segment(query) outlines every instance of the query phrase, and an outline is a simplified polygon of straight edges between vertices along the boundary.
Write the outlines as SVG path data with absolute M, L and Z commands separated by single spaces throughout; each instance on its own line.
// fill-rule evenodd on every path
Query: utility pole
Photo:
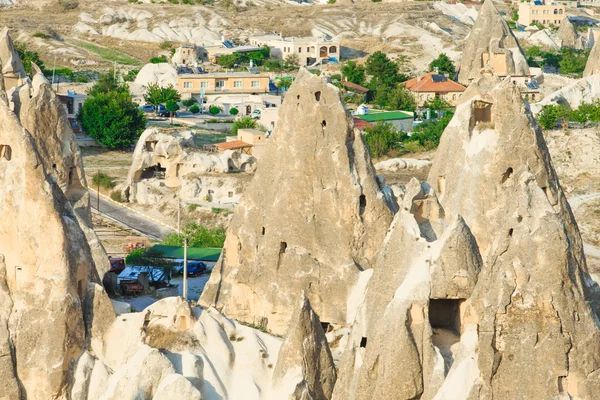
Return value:
M 178 199 L 178 216 L 177 229 L 177 233 L 180 234 L 181 234 L 181 201 L 182 200 Z
M 97 182 L 98 180 L 97 187 L 97 210 L 99 214 L 100 212 L 100 170 L 98 170 L 97 175 Z
M 52 80 L 51 87 L 53 87 L 55 81 L 55 77 L 56 61 L 56 57 L 57 57 L 55 54 L 54 61 L 53 72 L 52 76 Z
M 184 261 L 183 280 L 183 296 L 187 301 L 187 257 L 188 237 L 184 238 Z

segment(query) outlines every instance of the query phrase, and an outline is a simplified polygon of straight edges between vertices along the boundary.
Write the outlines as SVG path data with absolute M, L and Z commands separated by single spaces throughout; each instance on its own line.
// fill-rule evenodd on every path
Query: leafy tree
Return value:
M 209 109 L 209 113 L 214 116 L 220 113 L 221 112 L 221 108 L 217 106 L 210 106 Z
M 26 73 L 30 76 L 32 75 L 32 63 L 34 63 L 43 71 L 45 71 L 45 67 L 43 61 L 39 58 L 39 54 L 36 52 L 28 50 L 26 44 L 21 42 L 15 41 L 14 44 L 16 50 L 20 58 Z
M 285 69 L 290 70 L 297 70 L 299 67 L 300 63 L 300 59 L 298 55 L 299 54 L 292 53 L 285 57 L 284 61 L 284 65 Z
M 429 64 L 429 70 L 434 72 L 437 67 L 438 72 L 442 74 L 447 73 L 451 75 L 454 75 L 456 71 L 455 65 L 445 53 L 441 53 L 438 57 Z
M 282 62 L 279 60 L 274 59 L 270 59 L 265 61 L 264 64 L 265 69 L 267 69 L 271 71 L 278 72 L 283 71 L 284 67 Z
M 375 85 L 370 88 L 375 89 L 380 85 L 391 87 L 395 85 L 398 81 L 398 68 L 397 64 L 390 60 L 387 55 L 380 51 L 378 51 L 371 54 L 366 61 L 366 71 L 372 78 L 370 84 Z
M 240 111 L 236 108 L 235 107 L 231 108 L 229 112 L 230 114 L 230 115 L 234 116 L 238 114 L 239 112 Z
M 227 54 L 219 56 L 217 63 L 219 65 L 225 68 L 234 68 L 237 63 L 238 59 L 238 58 L 237 54 L 233 53 L 235 54 Z
M 555 128 L 560 120 L 567 118 L 570 110 L 568 108 L 558 105 L 543 105 L 541 112 L 537 114 L 537 119 L 540 125 L 546 130 Z
M 561 51 L 561 58 L 558 63 L 560 70 L 560 74 L 571 74 L 581 76 L 585 68 L 589 54 L 589 50 L 584 51 L 567 48 L 563 48 Z
M 126 263 L 128 266 L 143 267 L 153 267 L 165 270 L 166 272 L 170 273 L 173 267 L 172 262 L 164 258 L 164 253 L 161 251 L 154 248 L 139 248 L 134 250 L 126 256 Z
M 114 72 L 108 72 L 101 75 L 97 81 L 92 88 L 88 91 L 88 97 L 93 97 L 105 93 L 116 91 L 122 91 L 129 92 L 127 86 L 121 85 L 115 77 Z
M 366 78 L 365 73 L 366 71 L 364 66 L 358 64 L 354 61 L 349 61 L 343 65 L 341 69 L 342 76 L 348 81 L 360 85 L 364 85 Z
M 131 82 L 135 80 L 140 70 L 136 69 L 128 72 L 127 74 L 123 75 L 123 80 L 126 82 Z
M 376 158 L 386 155 L 393 149 L 397 148 L 403 138 L 408 136 L 402 132 L 397 131 L 393 125 L 388 122 L 378 121 L 374 127 L 367 127 L 365 130 L 364 139 L 368 146 L 373 157 Z
M 431 99 L 424 102 L 423 107 L 437 112 L 440 111 L 445 111 L 450 110 L 454 108 L 448 101 L 442 98 L 436 98 L 438 97 Z
M 170 114 L 170 120 L 171 126 L 173 123 L 173 117 L 176 112 L 180 109 L 180 107 L 177 102 L 172 100 L 168 100 L 165 107 L 166 109 Z
M 225 227 L 219 226 L 212 228 L 200 225 L 194 222 L 185 225 L 181 234 L 172 233 L 165 236 L 162 242 L 163 245 L 174 246 L 183 246 L 185 237 L 188 237 L 188 245 L 191 247 L 201 247 L 222 248 L 224 244 L 226 234 Z
M 132 100 L 128 88 L 124 85 L 110 86 L 111 79 L 103 75 L 98 83 L 90 90 L 89 95 L 83 105 L 78 118 L 84 130 L 102 146 L 111 149 L 126 149 L 136 142 L 146 125 L 146 119 L 144 114 Z M 102 87 L 112 87 L 106 91 L 101 90 Z
M 193 105 L 198 103 L 197 99 L 193 97 L 191 97 L 188 99 L 182 100 L 182 105 L 186 107 L 190 107 Z
M 257 120 L 252 118 L 249 116 L 244 116 L 240 118 L 239 118 L 234 122 L 232 126 L 231 131 L 233 135 L 237 135 L 239 129 L 256 129 L 258 128 L 258 124 Z
M 281 89 L 287 90 L 289 89 L 293 82 L 293 81 L 292 77 L 288 76 L 284 77 L 282 77 L 277 81 L 276 85 L 279 91 Z
M 178 91 L 174 88 L 172 84 L 165 87 L 161 87 L 158 83 L 150 83 L 144 97 L 146 104 L 152 105 L 156 107 L 162 104 L 166 104 L 167 102 L 172 101 L 177 102 L 181 100 L 181 96 Z
M 200 112 L 200 108 L 197 104 L 193 104 L 195 105 L 190 106 L 189 111 L 193 113 L 194 114 L 196 114 Z
M 446 112 L 440 119 L 433 121 L 425 121 L 418 125 L 407 139 L 407 142 L 416 141 L 427 150 L 434 149 L 439 145 L 440 139 L 443 133 L 453 116 L 453 112 Z
M 416 102 L 415 98 L 412 93 L 401 84 L 397 84 L 395 88 L 387 92 L 387 101 L 385 107 L 391 110 L 395 110 L 412 111 L 416 110 Z

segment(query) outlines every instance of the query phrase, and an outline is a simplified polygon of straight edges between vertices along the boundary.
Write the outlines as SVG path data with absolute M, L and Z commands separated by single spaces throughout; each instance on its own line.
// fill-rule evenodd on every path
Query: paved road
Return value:
M 145 218 L 125 208 L 120 207 L 100 197 L 100 211 L 101 213 L 110 217 L 118 222 L 153 238 L 162 239 L 167 234 L 172 232 L 171 230 L 151 220 Z M 90 204 L 93 209 L 97 209 L 97 196 L 94 192 L 90 191 Z

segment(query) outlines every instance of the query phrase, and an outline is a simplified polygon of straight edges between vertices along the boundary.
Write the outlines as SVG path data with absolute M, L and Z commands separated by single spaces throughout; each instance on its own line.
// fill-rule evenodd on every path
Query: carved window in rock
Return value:
M 472 118 L 472 126 L 483 125 L 490 125 L 487 127 L 492 127 L 493 122 L 492 119 L 492 108 L 494 104 L 479 100 L 473 101 Z M 481 126 L 482 129 L 485 126 Z
M 460 334 L 461 330 L 461 320 L 460 313 L 461 303 L 465 300 L 459 299 L 430 299 L 429 304 L 429 321 L 432 328 L 439 328 L 448 329 Z
M 10 146 L 8 145 L 0 145 L 0 160 L 5 160 L 10 161 L 12 157 L 12 150 Z

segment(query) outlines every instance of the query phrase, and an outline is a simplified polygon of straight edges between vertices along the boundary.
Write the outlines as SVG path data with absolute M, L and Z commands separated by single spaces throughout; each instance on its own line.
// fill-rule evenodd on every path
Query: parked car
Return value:
M 187 266 L 187 270 L 188 276 L 199 276 L 207 271 L 207 267 L 205 263 L 200 261 L 190 261 Z M 182 275 L 184 267 L 183 265 L 183 261 L 179 261 L 175 263 L 174 269 L 177 273 Z
M 142 105 L 144 106 L 140 106 L 139 109 L 146 113 L 153 113 L 155 109 L 155 107 L 151 105 Z
M 169 111 L 165 111 L 158 114 L 160 115 L 158 116 L 163 117 L 171 117 L 171 113 Z M 173 117 L 177 117 L 179 113 L 175 112 L 173 113 Z
M 125 259 L 123 258 L 110 258 L 110 263 L 111 267 L 109 271 L 109 272 L 113 272 L 117 274 L 117 275 L 121 273 L 125 268 Z
M 157 110 L 157 114 L 161 114 L 165 112 L 166 112 L 166 107 L 164 105 L 160 104 L 159 106 L 158 104 Z
M 252 119 L 260 119 L 261 115 L 261 109 L 258 108 L 254 110 L 250 115 Z

